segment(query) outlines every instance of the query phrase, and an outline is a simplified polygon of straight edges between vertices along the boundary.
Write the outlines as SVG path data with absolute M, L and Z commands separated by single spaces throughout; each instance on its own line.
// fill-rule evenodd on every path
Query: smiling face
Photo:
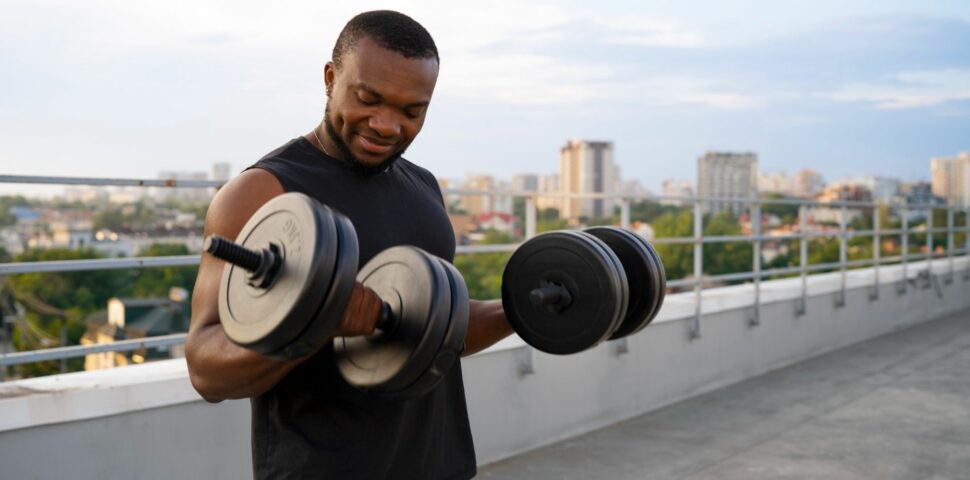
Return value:
M 323 141 L 326 150 L 341 156 L 367 171 L 381 171 L 402 154 L 421 130 L 437 79 L 438 63 L 435 58 L 407 58 L 399 53 L 381 47 L 365 35 L 341 59 L 339 70 L 331 61 L 325 68 L 325 79 L 328 95 L 327 110 L 325 116 L 326 135 Z

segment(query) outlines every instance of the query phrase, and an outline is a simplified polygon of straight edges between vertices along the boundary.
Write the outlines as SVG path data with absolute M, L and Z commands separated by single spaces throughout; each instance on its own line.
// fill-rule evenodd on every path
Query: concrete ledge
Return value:
M 879 300 L 869 299 L 875 276 L 873 269 L 847 271 L 845 306 L 836 307 L 832 292 L 842 291 L 840 272 L 808 276 L 806 315 L 796 316 L 793 301 L 801 297 L 801 280 L 797 278 L 762 282 L 761 326 L 748 326 L 754 287 L 747 285 L 706 290 L 702 296 L 702 338 L 690 340 L 686 333 L 696 305 L 693 293 L 669 295 L 661 314 L 647 330 L 627 339 L 626 354 L 612 341 L 580 354 L 562 357 L 536 352 L 516 338 L 507 339 L 489 350 L 462 360 L 468 404 L 479 463 L 487 463 L 573 436 L 820 354 L 970 306 L 965 259 L 934 260 L 932 268 L 938 279 L 928 289 L 915 280 L 918 271 L 927 269 L 926 261 L 908 264 L 907 294 L 896 292 L 903 278 L 901 266 L 880 267 Z M 236 478 L 250 475 L 248 401 L 206 405 L 191 388 L 183 359 L 103 371 L 76 373 L 0 384 L 0 462 L 13 478 L 48 478 L 96 472 L 96 478 L 131 478 L 130 461 L 91 455 L 91 448 L 77 448 L 76 441 L 113 442 L 136 433 L 125 430 L 135 423 L 139 432 L 154 439 L 148 445 L 138 441 L 124 443 L 127 458 L 158 455 L 158 448 L 166 449 L 164 456 L 183 460 L 157 464 L 141 476 L 152 478 Z M 59 452 L 57 460 L 26 468 L 31 450 L 40 447 Z M 941 280 L 952 268 L 956 270 L 952 284 Z

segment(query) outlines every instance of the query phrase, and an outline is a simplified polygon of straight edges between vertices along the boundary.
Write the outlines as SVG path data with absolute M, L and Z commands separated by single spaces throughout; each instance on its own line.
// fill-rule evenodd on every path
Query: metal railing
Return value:
M 796 314 L 801 315 L 806 312 L 807 276 L 815 272 L 838 270 L 841 286 L 835 297 L 835 308 L 844 307 L 848 268 L 872 267 L 874 282 L 870 295 L 871 300 L 878 299 L 881 266 L 893 263 L 902 264 L 902 280 L 897 283 L 897 292 L 905 294 L 910 262 L 921 259 L 929 262 L 929 272 L 935 256 L 933 234 L 945 234 L 947 238 L 944 255 L 950 266 L 943 282 L 952 283 L 955 274 L 954 257 L 970 253 L 970 208 L 962 206 L 927 204 L 891 204 L 850 201 L 824 202 L 794 198 L 772 199 L 755 198 L 677 197 L 638 195 L 545 193 L 518 191 L 443 189 L 446 199 L 452 196 L 480 196 L 524 199 L 524 240 L 537 235 L 537 198 L 552 198 L 613 201 L 619 205 L 619 226 L 629 229 L 631 201 L 648 200 L 686 205 L 692 213 L 693 231 L 691 236 L 654 238 L 653 244 L 692 246 L 693 267 L 690 276 L 668 280 L 667 286 L 674 289 L 690 287 L 695 298 L 695 309 L 689 327 L 689 338 L 700 338 L 704 286 L 725 282 L 752 281 L 754 294 L 749 325 L 754 328 L 760 324 L 761 281 L 770 276 L 799 275 L 801 292 L 795 306 Z M 0 276 L 25 273 L 86 271 L 91 270 L 191 266 L 199 263 L 199 255 L 122 258 L 18 263 L 0 263 Z M 6 366 L 50 360 L 62 360 L 99 352 L 129 351 L 144 348 L 167 348 L 184 342 L 185 333 L 160 337 L 131 340 L 101 345 L 72 346 L 12 353 L 0 352 L 0 380 Z M 219 188 L 222 182 L 196 181 L 24 176 L 0 175 L 0 183 L 181 188 Z M 704 276 L 704 245 L 731 242 L 750 242 L 752 246 L 751 270 Z M 749 213 L 750 235 L 704 235 L 704 216 L 714 211 L 704 205 L 739 205 L 736 211 Z M 762 214 L 764 205 L 790 205 L 798 208 L 798 228 L 796 233 L 765 235 L 762 228 Z M 798 265 L 766 269 L 762 265 L 763 242 L 798 241 Z M 837 262 L 809 264 L 809 241 L 818 238 L 836 238 L 839 242 L 839 258 Z M 818 231 L 808 228 L 809 207 L 839 211 L 837 232 Z M 848 260 L 848 240 L 859 237 L 872 237 L 873 258 Z M 482 245 L 459 245 L 456 254 L 470 254 L 514 251 L 520 243 Z M 872 230 L 850 230 L 848 224 L 848 209 L 872 210 Z M 898 256 L 882 257 L 882 240 L 894 236 L 900 237 L 901 252 Z M 901 228 L 883 229 L 880 211 L 884 209 L 900 212 Z M 910 236 L 925 234 L 926 253 L 909 253 Z M 925 213 L 927 220 L 923 229 L 910 229 L 910 216 Z M 933 227 L 933 211 L 946 210 L 947 226 Z M 964 247 L 958 248 L 954 236 L 964 234 Z M 964 220 L 962 225 L 955 225 L 956 212 L 962 212 Z M 970 261 L 962 278 L 970 282 Z

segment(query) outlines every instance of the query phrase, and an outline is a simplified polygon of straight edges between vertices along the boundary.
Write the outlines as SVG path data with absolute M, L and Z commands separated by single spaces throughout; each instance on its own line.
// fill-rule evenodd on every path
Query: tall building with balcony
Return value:
M 812 198 L 820 192 L 825 186 L 824 178 L 816 171 L 808 169 L 804 169 L 796 173 L 793 178 L 792 193 L 795 196 L 805 198 Z
M 512 177 L 511 182 L 511 189 L 516 192 L 535 192 L 538 190 L 539 182 L 539 176 L 535 174 L 519 174 Z
M 782 172 L 774 173 L 759 173 L 757 182 L 759 192 L 768 192 L 780 194 L 788 196 L 794 195 L 794 178 L 789 176 Z
M 493 211 L 492 201 L 493 197 L 489 195 L 460 195 L 459 208 L 468 214 L 475 216 Z M 468 175 L 463 188 L 470 190 L 476 190 L 491 191 L 495 189 L 496 185 L 494 177 L 487 175 Z
M 677 197 L 688 198 L 694 196 L 694 186 L 692 182 L 688 180 L 682 180 L 669 179 L 662 181 L 661 185 L 663 197 Z M 671 199 L 665 198 L 659 203 L 666 205 L 682 205 L 685 203 Z
M 705 198 L 740 199 L 751 199 L 757 197 L 757 154 L 748 152 L 741 153 L 725 152 L 708 152 L 698 158 L 698 195 Z M 736 216 L 747 209 L 747 205 L 741 202 L 721 201 L 705 202 L 704 207 L 706 212 L 720 212 L 729 208 Z
M 612 142 L 571 139 L 560 149 L 560 189 L 561 193 L 582 194 L 596 193 L 609 194 L 615 193 L 616 185 L 619 179 L 619 171 L 613 161 L 613 147 Z M 611 215 L 616 200 L 595 198 L 563 198 L 561 202 L 560 213 L 563 218 L 575 220 L 581 217 L 593 218 Z
M 869 190 L 873 201 L 884 202 L 890 202 L 899 193 L 902 184 L 901 180 L 894 178 L 879 176 L 869 176 L 857 177 L 850 182 L 863 186 Z
M 931 159 L 931 170 L 932 194 L 944 198 L 950 203 L 960 205 L 970 205 L 970 152 L 961 152 L 957 157 L 939 157 Z
M 558 210 L 561 206 L 561 197 L 557 196 L 560 192 L 559 188 L 560 182 L 560 178 L 558 174 L 544 175 L 538 178 L 536 207 L 541 210 L 550 208 L 554 208 Z
M 486 191 L 490 193 L 479 195 L 463 195 L 459 196 L 458 208 L 468 214 L 474 216 L 495 213 L 512 213 L 512 199 L 511 195 L 500 193 L 509 191 L 509 182 L 499 181 L 489 175 L 469 175 L 466 179 L 463 189 Z

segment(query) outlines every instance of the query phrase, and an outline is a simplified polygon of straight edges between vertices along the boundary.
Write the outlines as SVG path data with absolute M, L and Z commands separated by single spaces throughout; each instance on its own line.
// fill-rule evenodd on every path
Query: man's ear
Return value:
M 325 63 L 324 72 L 324 76 L 326 95 L 329 99 L 331 96 L 335 79 L 335 68 L 334 63 L 332 61 Z

